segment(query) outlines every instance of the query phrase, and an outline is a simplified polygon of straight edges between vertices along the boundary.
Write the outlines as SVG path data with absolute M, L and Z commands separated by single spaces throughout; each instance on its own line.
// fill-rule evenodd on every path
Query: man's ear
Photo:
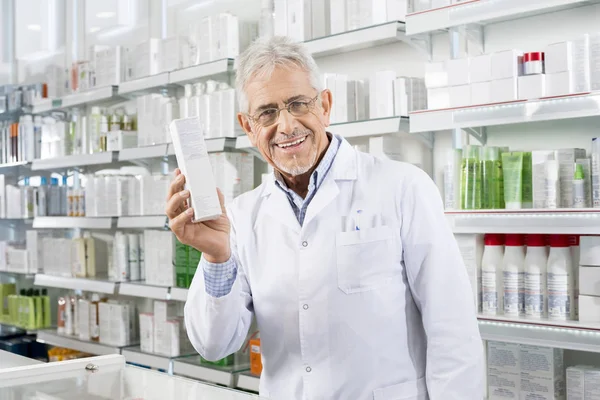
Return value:
M 255 134 L 252 129 L 252 126 L 249 119 L 247 115 L 242 113 L 238 113 L 237 115 L 238 121 L 241 127 L 242 128 L 249 138 L 253 146 L 256 147 L 255 136 Z
M 321 108 L 321 115 L 323 119 L 325 127 L 330 126 L 330 120 L 331 110 L 333 105 L 332 92 L 328 89 L 326 89 L 321 92 L 320 96 Z

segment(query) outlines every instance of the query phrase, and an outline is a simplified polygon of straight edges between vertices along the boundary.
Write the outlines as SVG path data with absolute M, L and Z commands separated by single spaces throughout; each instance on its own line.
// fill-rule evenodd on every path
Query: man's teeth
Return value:
M 297 145 L 305 141 L 306 137 L 307 136 L 305 136 L 293 142 L 284 144 L 278 144 L 278 145 L 280 148 L 284 148 L 292 146 Z

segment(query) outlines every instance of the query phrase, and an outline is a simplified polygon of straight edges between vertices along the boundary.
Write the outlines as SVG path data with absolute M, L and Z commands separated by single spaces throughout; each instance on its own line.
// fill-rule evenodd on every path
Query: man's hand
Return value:
M 202 252 L 206 261 L 214 263 L 223 263 L 229 260 L 231 255 L 230 242 L 230 223 L 225 211 L 224 201 L 224 197 L 218 189 L 218 195 L 222 210 L 222 214 L 218 219 L 199 223 L 192 223 L 194 213 L 192 208 L 187 205 L 190 194 L 188 190 L 184 190 L 185 178 L 179 169 L 175 169 L 175 173 L 176 179 L 171 183 L 167 198 L 166 213 L 169 219 L 170 228 L 181 243 L 189 245 Z

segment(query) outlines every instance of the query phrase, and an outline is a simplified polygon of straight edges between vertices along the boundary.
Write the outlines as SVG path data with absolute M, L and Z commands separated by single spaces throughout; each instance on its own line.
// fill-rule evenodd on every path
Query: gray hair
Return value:
M 250 80 L 258 75 L 263 76 L 270 76 L 276 67 L 281 66 L 290 68 L 297 67 L 309 73 L 311 84 L 319 92 L 323 90 L 320 75 L 315 61 L 304 44 L 294 42 L 290 38 L 283 36 L 276 36 L 271 38 L 259 38 L 248 47 L 239 57 L 236 78 L 236 89 L 240 112 L 249 112 L 249 102 L 245 92 L 247 86 Z

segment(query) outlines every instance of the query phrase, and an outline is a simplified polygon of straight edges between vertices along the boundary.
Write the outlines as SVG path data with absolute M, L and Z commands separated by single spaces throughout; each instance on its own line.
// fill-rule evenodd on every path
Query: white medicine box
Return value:
M 470 83 L 470 78 L 469 74 L 470 66 L 470 58 L 464 58 L 462 59 L 452 59 L 447 61 L 446 65 L 448 76 L 448 86 L 455 86 L 466 85 Z
M 600 236 L 580 236 L 580 266 L 591 266 L 600 267 Z
M 574 266 L 574 268 L 579 268 L 579 291 L 580 295 L 599 296 L 600 298 L 600 267 L 594 266 L 582 266 L 580 267 Z
M 476 83 L 471 83 L 470 87 L 471 91 L 471 105 L 482 105 L 492 103 L 492 82 L 478 82 Z
M 487 376 L 489 400 L 493 400 L 520 399 L 521 381 L 520 349 L 519 344 L 496 342 L 488 341 L 487 364 Z
M 521 75 L 523 51 L 511 50 L 492 53 L 491 57 L 492 75 L 492 80 L 497 80 L 511 78 L 515 78 Z
M 534 75 L 527 75 L 518 77 L 518 100 L 538 99 L 546 96 L 546 83 L 544 74 L 538 74 Z
M 466 84 L 464 85 L 456 86 L 452 86 L 448 88 L 449 90 L 450 104 L 450 108 L 459 107 L 471 106 L 471 89 L 470 85 Z
M 555 348 L 525 345 L 520 345 L 520 362 L 521 390 L 520 399 L 532 399 L 565 400 L 565 379 L 564 362 L 563 358 L 564 354 L 564 350 Z
M 445 109 L 450 107 L 450 103 L 449 88 L 445 87 L 440 88 L 431 88 L 427 89 L 427 97 L 428 109 L 432 110 L 439 109 Z
M 447 68 L 445 62 L 434 62 L 425 64 L 425 84 L 427 88 L 439 88 L 448 86 L 448 73 Z
M 482 54 L 484 55 L 476 56 L 471 58 L 469 66 L 470 70 L 470 82 L 472 83 L 487 82 L 492 80 L 492 58 L 491 54 Z
M 518 100 L 518 77 L 512 77 L 514 78 L 502 79 L 492 81 L 492 103 L 509 102 Z
M 550 97 L 567 95 L 575 93 L 575 86 L 574 73 L 571 71 L 567 71 L 563 72 L 551 73 L 546 74 L 546 96 Z
M 545 74 L 551 74 L 560 72 L 571 71 L 573 68 L 573 61 L 572 42 L 567 41 L 552 44 L 546 47 L 544 56 L 545 60 Z
M 583 295 L 579 295 L 579 322 L 589 322 L 600 323 L 600 297 Z

